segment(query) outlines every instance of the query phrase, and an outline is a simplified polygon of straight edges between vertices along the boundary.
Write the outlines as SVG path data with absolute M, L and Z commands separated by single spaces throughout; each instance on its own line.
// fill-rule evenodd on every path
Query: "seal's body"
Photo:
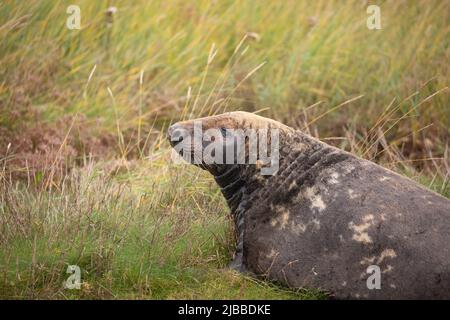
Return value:
M 273 175 L 260 175 L 258 165 L 244 164 L 209 164 L 200 166 L 213 174 L 228 203 L 237 225 L 238 241 L 236 257 L 232 264 L 236 268 L 254 273 L 282 283 L 288 286 L 318 288 L 331 293 L 336 298 L 405 299 L 450 298 L 450 201 L 406 178 L 373 163 L 326 144 L 275 121 L 243 112 L 233 112 L 222 115 L 199 119 L 205 128 L 224 128 L 251 127 L 259 129 L 265 128 L 280 130 L 279 159 L 279 170 Z M 191 131 L 192 121 L 177 123 L 169 129 L 169 136 L 181 128 Z

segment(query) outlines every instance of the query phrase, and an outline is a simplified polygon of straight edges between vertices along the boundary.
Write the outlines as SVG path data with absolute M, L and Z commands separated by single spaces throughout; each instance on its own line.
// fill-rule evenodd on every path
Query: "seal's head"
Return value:
M 281 133 L 291 132 L 293 129 L 279 122 L 246 112 L 238 111 L 223 114 L 175 123 L 168 130 L 168 138 L 173 148 L 187 161 L 209 171 L 214 174 L 219 173 L 231 165 L 253 165 L 260 166 L 267 165 L 267 161 L 271 162 L 274 153 L 278 152 L 274 143 Z

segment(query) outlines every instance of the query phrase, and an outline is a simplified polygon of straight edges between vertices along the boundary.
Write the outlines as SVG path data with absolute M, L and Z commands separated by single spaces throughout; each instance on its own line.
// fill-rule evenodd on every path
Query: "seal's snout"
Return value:
M 169 127 L 168 129 L 167 136 L 168 134 L 168 139 L 171 145 L 174 146 L 181 142 L 183 139 L 185 132 L 184 128 L 179 124 L 177 123 Z
M 170 137 L 171 138 L 174 131 L 176 130 L 177 124 L 175 124 L 171 125 L 168 129 L 167 134 L 167 136 L 170 141 Z

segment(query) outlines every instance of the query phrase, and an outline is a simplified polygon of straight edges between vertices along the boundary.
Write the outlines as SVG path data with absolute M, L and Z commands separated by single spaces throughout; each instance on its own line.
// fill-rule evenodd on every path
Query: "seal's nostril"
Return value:
M 178 143 L 182 141 L 184 137 L 184 132 L 185 134 L 183 127 L 177 124 L 174 124 L 168 128 L 168 138 L 170 142 L 172 145 L 173 146 L 177 145 Z
M 179 142 L 181 142 L 183 139 L 183 131 L 180 129 L 176 129 L 172 131 L 171 137 L 172 141 Z

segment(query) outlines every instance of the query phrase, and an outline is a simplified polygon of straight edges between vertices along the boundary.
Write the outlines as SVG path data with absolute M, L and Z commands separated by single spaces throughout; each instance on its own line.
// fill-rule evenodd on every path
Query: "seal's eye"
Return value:
M 227 129 L 225 128 L 220 128 L 221 133 L 223 137 L 226 137 L 227 133 Z

